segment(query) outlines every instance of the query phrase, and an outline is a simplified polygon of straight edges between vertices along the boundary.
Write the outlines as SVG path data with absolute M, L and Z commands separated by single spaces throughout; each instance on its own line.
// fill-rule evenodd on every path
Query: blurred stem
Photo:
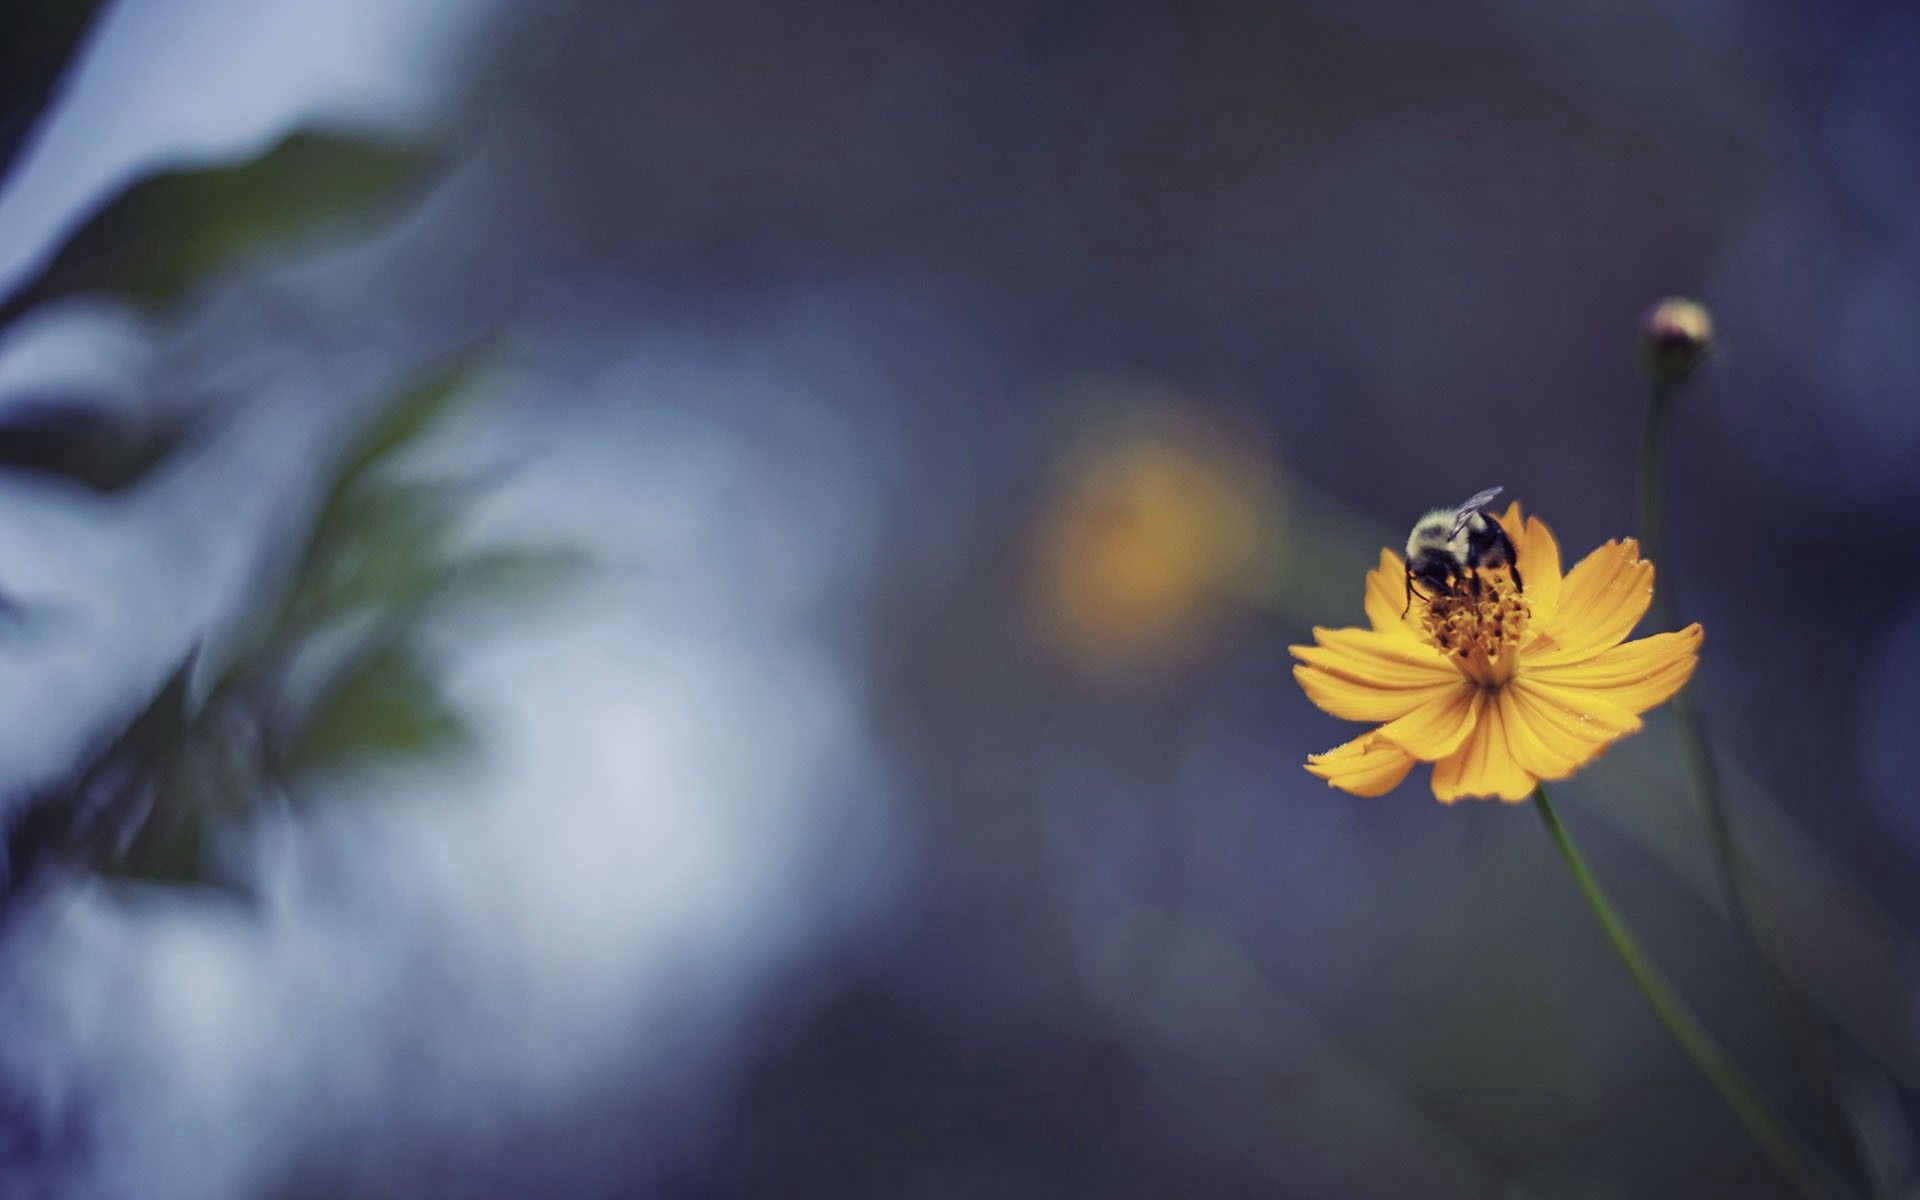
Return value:
M 1838 1152 L 1840 1164 L 1854 1186 L 1870 1192 L 1870 1176 L 1846 1112 L 1822 1032 L 1805 994 L 1786 974 L 1767 947 L 1752 914 L 1747 877 L 1732 826 L 1717 763 L 1702 712 L 1689 685 L 1671 699 L 1688 775 L 1704 816 L 1719 885 L 1729 917 L 1753 953 L 1788 1040 L 1824 1134 Z M 1665 526 L 1661 492 L 1666 475 L 1671 421 L 1680 383 L 1656 381 L 1651 385 L 1639 460 L 1638 493 L 1638 535 L 1644 557 L 1655 564 L 1661 581 L 1654 598 L 1655 626 L 1660 629 L 1678 629 L 1676 572 L 1664 545 Z
M 1667 440 L 1675 389 L 1671 384 L 1655 382 L 1651 388 L 1639 459 L 1638 486 L 1638 532 L 1643 557 L 1665 571 L 1666 565 L 1659 539 L 1663 526 L 1660 509 L 1660 483 L 1664 479 Z
M 1771 961 L 1763 951 L 1745 899 L 1738 854 L 1717 768 L 1701 715 L 1688 688 L 1684 688 L 1673 698 L 1688 774 L 1706 820 L 1716 871 L 1727 910 L 1739 932 L 1765 963 Z M 1643 557 L 1655 565 L 1660 580 L 1653 599 L 1654 623 L 1658 629 L 1677 629 L 1676 574 L 1663 546 L 1664 524 L 1660 492 L 1665 475 L 1670 426 L 1677 384 L 1656 381 L 1651 388 L 1640 454 L 1638 484 L 1638 536 Z
M 1672 1038 L 1712 1084 L 1768 1156 L 1804 1196 L 1817 1197 L 1822 1195 L 1795 1147 L 1743 1077 L 1646 954 L 1590 872 L 1543 789 L 1537 785 L 1533 796 L 1537 810 L 1581 893 L 1634 982 Z
M 1695 706 L 1690 689 L 1683 688 L 1673 699 L 1691 783 L 1705 814 L 1718 876 L 1729 913 L 1742 934 L 1764 961 L 1770 961 L 1763 952 L 1746 904 L 1738 856 L 1717 767 L 1699 710 Z M 1639 462 L 1638 493 L 1638 535 L 1643 557 L 1654 563 L 1660 579 L 1652 602 L 1657 628 L 1678 629 L 1675 570 L 1663 547 L 1664 525 L 1660 491 L 1664 479 L 1670 423 L 1677 385 L 1655 381 L 1651 388 Z

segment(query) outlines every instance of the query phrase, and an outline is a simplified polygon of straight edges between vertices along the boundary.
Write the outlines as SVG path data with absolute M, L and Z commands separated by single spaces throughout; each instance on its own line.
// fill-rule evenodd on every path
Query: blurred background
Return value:
M 1667 712 L 1556 792 L 1603 881 L 1766 1098 L 1857 1195 L 1915 1195 L 1920 881 L 1920 17 L 1903 5 L 1174 0 L 1076 3 L 136 0 L 0 8 L 0 656 L 0 777 L 10 845 L 0 917 L 0 1195 L 10 1197 L 1609 1197 L 1791 1194 L 1621 973 L 1531 812 L 1497 804 L 1436 805 L 1420 772 L 1384 799 L 1331 792 L 1300 764 L 1353 733 L 1300 695 L 1286 649 L 1317 624 L 1359 624 L 1362 574 L 1423 510 L 1497 483 L 1551 523 L 1570 557 L 1634 527 L 1634 459 L 1647 399 L 1633 347 L 1647 305 L 1681 291 L 1714 309 L 1721 348 L 1676 412 L 1668 581 L 1707 635 L 1698 681 L 1771 955 L 1804 993 L 1836 1104 L 1819 1102 L 1754 954 L 1729 920 Z

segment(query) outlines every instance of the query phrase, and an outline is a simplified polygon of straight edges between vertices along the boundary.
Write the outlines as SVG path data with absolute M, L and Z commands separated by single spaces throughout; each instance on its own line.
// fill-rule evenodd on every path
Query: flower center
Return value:
M 1421 619 L 1430 639 L 1471 678 L 1484 685 L 1497 686 L 1511 678 L 1517 664 L 1519 643 L 1525 634 L 1531 614 L 1530 606 L 1505 567 L 1482 570 L 1459 581 L 1450 591 L 1439 593 L 1427 602 Z

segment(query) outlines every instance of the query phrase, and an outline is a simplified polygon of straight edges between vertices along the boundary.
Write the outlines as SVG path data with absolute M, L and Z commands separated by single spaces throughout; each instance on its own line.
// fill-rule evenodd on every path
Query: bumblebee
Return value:
M 1416 594 L 1429 601 L 1444 593 L 1455 591 L 1465 582 L 1477 596 L 1481 585 L 1477 573 L 1482 568 L 1508 566 L 1516 588 L 1524 592 L 1513 541 L 1499 523 L 1481 511 L 1504 489 L 1495 487 L 1481 491 L 1457 507 L 1430 510 L 1415 523 L 1405 547 L 1407 602 L 1403 617 Z M 1428 592 L 1416 593 L 1414 583 L 1424 584 Z

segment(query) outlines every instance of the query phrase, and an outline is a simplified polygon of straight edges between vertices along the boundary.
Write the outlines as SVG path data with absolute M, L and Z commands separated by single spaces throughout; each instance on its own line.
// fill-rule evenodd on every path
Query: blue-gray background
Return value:
M 6 587 L 63 615 L 1 646 L 0 762 L 17 788 L 55 772 L 243 604 L 338 433 L 411 366 L 493 329 L 509 347 L 488 408 L 451 452 L 514 467 L 476 522 L 588 548 L 602 567 L 566 599 L 498 626 L 443 630 L 443 658 L 489 738 L 467 765 L 353 785 L 339 806 L 246 830 L 269 901 L 259 913 L 147 893 L 76 892 L 8 933 L 0 982 L 0 1195 L 355 1196 L 1769 1195 L 1781 1185 L 1624 983 L 1526 809 L 1436 806 L 1418 779 L 1377 801 L 1329 793 L 1298 764 L 1347 735 L 1297 693 L 1285 649 L 1313 622 L 1358 623 L 1360 571 L 1417 511 L 1497 482 L 1553 523 L 1569 556 L 1633 528 L 1632 472 L 1644 401 L 1632 333 L 1648 302 L 1680 290 L 1712 305 L 1723 347 L 1678 411 L 1671 506 L 1680 613 L 1708 628 L 1699 684 L 1789 967 L 1806 978 L 1858 1145 L 1842 1150 L 1808 1099 L 1753 960 L 1722 916 L 1665 719 L 1566 788 L 1572 822 L 1654 950 L 1794 1126 L 1904 1182 L 1915 1044 L 1920 604 L 1920 18 L 1900 4 L 916 3 L 119 0 L 99 23 L 61 105 L 0 201 L 0 271 L 17 277 L 100 195 L 152 164 L 235 153 L 313 121 L 451 138 L 453 169 L 428 198 L 369 238 L 251 264 L 157 326 L 87 304 L 38 317 L 0 342 L 0 394 L 73 379 L 118 402 L 219 409 L 221 435 L 134 494 L 102 500 L 24 478 L 0 481 Z M 1250 522 L 1268 569 L 1181 593 L 1182 546 L 1215 522 Z M 1174 600 L 1075 623 L 1142 575 Z M 1173 466 L 1165 493 L 1138 481 L 1130 455 Z M 1193 503 L 1192 526 L 1127 511 Z

